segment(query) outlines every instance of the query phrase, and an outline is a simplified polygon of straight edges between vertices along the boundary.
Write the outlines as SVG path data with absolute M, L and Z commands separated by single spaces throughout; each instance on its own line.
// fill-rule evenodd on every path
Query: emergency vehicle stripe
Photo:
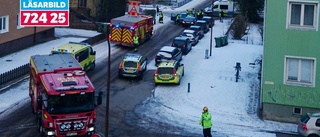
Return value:
M 111 35 L 111 41 L 116 41 L 117 42 L 121 41 L 121 28 L 117 28 L 113 27 L 111 31 L 112 32 Z
M 127 43 L 132 43 L 133 41 L 132 37 L 133 38 L 131 31 L 128 29 L 123 29 L 122 40 L 122 42 Z

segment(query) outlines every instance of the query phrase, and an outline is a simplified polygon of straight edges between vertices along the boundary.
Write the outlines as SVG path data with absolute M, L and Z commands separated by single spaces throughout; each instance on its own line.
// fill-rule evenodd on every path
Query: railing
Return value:
M 30 69 L 29 67 L 29 63 L 24 65 L 23 65 L 13 69 L 7 72 L 0 74 L 0 85 L 2 85 L 8 83 L 8 82 L 21 77 L 22 76 L 28 73 L 29 73 Z

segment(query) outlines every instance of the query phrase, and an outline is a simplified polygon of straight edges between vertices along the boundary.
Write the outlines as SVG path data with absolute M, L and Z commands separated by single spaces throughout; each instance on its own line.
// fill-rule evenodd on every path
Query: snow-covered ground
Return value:
M 147 99 L 135 108 L 135 112 L 144 117 L 170 124 L 174 126 L 179 127 L 195 134 L 202 135 L 202 127 L 198 124 L 201 116 L 202 108 L 207 105 L 213 118 L 212 134 L 215 136 L 250 137 L 274 137 L 274 132 L 284 132 L 295 133 L 297 125 L 293 124 L 283 123 L 259 119 L 257 115 L 258 95 L 259 89 L 257 89 L 259 82 L 257 78 L 258 68 L 253 68 L 248 65 L 263 54 L 263 47 L 257 25 L 252 25 L 246 41 L 233 40 L 229 39 L 229 45 L 215 49 L 215 40 L 213 39 L 212 56 L 205 60 L 205 50 L 210 48 L 210 32 L 196 45 L 188 55 L 183 58 L 182 62 L 185 66 L 185 74 L 179 86 L 172 86 L 160 85 L 155 88 L 153 92 L 154 96 Z M 86 38 L 71 37 L 76 35 L 86 37 L 99 34 L 94 31 L 77 30 L 66 28 L 56 28 L 56 35 L 58 39 L 46 43 L 40 44 L 31 48 L 0 58 L 1 69 L 0 74 L 21 65 L 26 64 L 29 60 L 29 56 L 36 54 L 48 54 L 52 48 L 71 41 L 81 41 Z M 11 89 L 4 93 L 0 94 L 0 118 L 14 109 L 1 114 L 4 111 L 29 101 L 28 94 L 28 79 L 23 79 L 19 87 Z M 213 38 L 223 35 L 226 31 L 231 21 L 225 19 L 224 23 L 216 22 L 213 28 Z M 93 47 L 97 54 L 97 64 L 107 56 L 107 47 L 105 41 Z M 240 72 L 241 79 L 235 83 L 235 71 L 234 67 L 236 62 L 240 62 L 242 68 Z M 197 4 L 206 0 L 194 0 L 186 5 L 174 10 L 181 10 L 190 9 Z M 164 17 L 164 24 L 155 24 L 155 30 L 167 23 L 172 23 L 169 17 Z M 148 64 L 148 69 L 155 69 L 153 61 Z M 190 82 L 190 92 L 187 92 L 187 86 Z M 112 54 L 116 54 L 116 51 L 112 51 Z M 143 118 L 140 122 L 145 123 Z M 113 50 L 113 44 L 110 49 Z

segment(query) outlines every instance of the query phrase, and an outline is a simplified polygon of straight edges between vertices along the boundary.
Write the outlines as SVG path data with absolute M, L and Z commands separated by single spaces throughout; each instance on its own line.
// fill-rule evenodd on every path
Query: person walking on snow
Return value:
M 223 22 L 223 15 L 224 17 L 223 13 L 224 14 L 222 10 L 219 12 L 220 22 Z
M 200 123 L 199 124 L 203 126 L 203 133 L 204 137 L 212 137 L 211 132 L 212 123 L 211 119 L 211 115 L 208 111 L 208 107 L 207 109 L 206 105 L 203 109 L 202 115 L 200 121 Z
M 156 11 L 157 17 L 159 12 L 159 7 L 160 6 L 156 5 Z
M 162 23 L 163 25 L 163 15 L 162 11 L 160 11 L 158 17 L 159 15 L 159 23 Z

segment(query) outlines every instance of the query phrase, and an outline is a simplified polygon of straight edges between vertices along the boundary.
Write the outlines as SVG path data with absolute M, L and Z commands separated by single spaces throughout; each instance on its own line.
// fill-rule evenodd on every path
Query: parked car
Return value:
M 207 33 L 209 30 L 209 26 L 207 22 L 203 20 L 197 20 L 195 24 L 196 25 L 201 27 L 202 29 L 203 31 L 204 29 L 204 33 Z
M 193 30 L 187 29 L 183 31 L 181 35 L 183 37 L 188 37 L 192 43 L 193 47 L 194 46 L 199 42 L 199 38 L 200 36 Z
M 320 135 L 320 112 L 316 112 L 318 113 L 308 113 L 302 117 L 300 122 L 298 126 L 298 134 L 305 137 L 319 137 Z
M 181 49 L 176 47 L 165 46 L 160 49 L 160 50 L 157 54 L 155 58 L 155 64 L 157 67 L 159 63 L 163 61 L 167 61 L 174 60 L 178 61 L 178 62 L 182 60 L 182 53 Z
M 179 62 L 175 61 L 171 61 L 167 62 L 161 62 L 157 68 L 154 74 L 154 80 L 155 84 L 164 83 L 171 83 L 180 85 L 181 79 L 184 75 L 184 65 Z
M 147 58 L 139 54 L 136 54 L 128 53 L 123 57 L 118 69 L 118 76 L 119 78 L 128 77 L 137 77 L 140 79 L 144 78 L 143 77 L 144 72 L 147 70 Z
M 192 42 L 188 39 L 190 38 L 184 37 L 175 37 L 172 43 L 172 47 L 176 47 L 181 49 L 182 53 L 185 55 L 189 53 L 192 49 Z
M 201 28 L 200 26 L 193 25 L 189 27 L 190 30 L 194 30 L 199 36 L 199 39 L 202 39 L 204 36 L 204 32 Z
M 182 26 L 185 27 L 191 27 L 189 26 L 194 25 L 197 20 L 196 17 L 191 16 L 187 16 L 187 18 L 186 16 L 182 22 Z
M 216 21 L 212 18 L 214 17 L 208 16 L 202 16 L 204 17 L 200 20 L 204 20 L 207 21 L 208 25 L 209 23 L 209 28 L 212 28 L 214 26 L 215 22 Z

